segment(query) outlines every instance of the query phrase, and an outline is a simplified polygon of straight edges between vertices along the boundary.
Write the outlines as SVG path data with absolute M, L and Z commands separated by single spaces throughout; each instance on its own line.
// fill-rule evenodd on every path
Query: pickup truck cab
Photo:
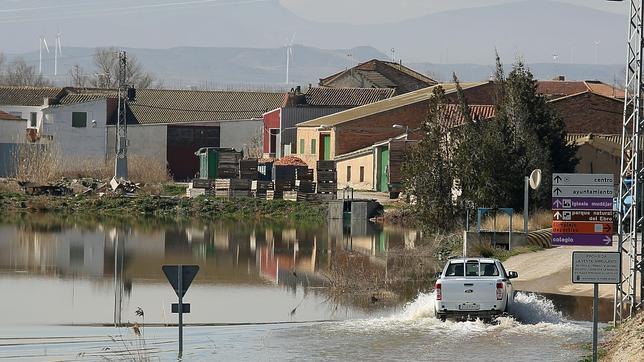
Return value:
M 435 287 L 435 311 L 436 317 L 444 321 L 448 318 L 460 320 L 470 320 L 478 318 L 489 321 L 508 311 L 509 306 L 513 303 L 514 295 L 511 279 L 519 277 L 516 272 L 507 272 L 499 260 L 487 258 L 455 258 L 448 261 L 443 270 L 438 276 Z

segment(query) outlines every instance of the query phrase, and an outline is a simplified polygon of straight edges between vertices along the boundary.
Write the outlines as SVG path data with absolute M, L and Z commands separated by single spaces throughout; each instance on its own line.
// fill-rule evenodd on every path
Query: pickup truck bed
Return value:
M 436 316 L 442 320 L 449 318 L 461 320 L 478 318 L 487 320 L 492 319 L 507 311 L 508 305 L 513 301 L 513 292 L 510 278 L 499 261 L 495 259 L 475 258 L 467 258 L 465 259 L 453 259 L 448 262 L 436 283 L 436 295 L 435 308 Z

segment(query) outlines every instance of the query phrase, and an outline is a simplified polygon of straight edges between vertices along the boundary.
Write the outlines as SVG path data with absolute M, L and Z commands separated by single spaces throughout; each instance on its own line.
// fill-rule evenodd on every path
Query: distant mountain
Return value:
M 297 85 L 317 84 L 320 79 L 357 64 L 372 59 L 387 59 L 387 55 L 372 47 L 360 47 L 349 49 L 322 49 L 298 45 L 294 45 L 290 71 L 290 85 L 285 84 L 286 48 L 213 48 L 181 47 L 166 49 L 148 49 L 126 48 L 127 54 L 136 56 L 146 70 L 154 74 L 167 88 L 188 88 L 193 87 L 209 89 L 245 88 L 250 89 L 284 89 Z M 623 85 L 625 67 L 621 65 L 596 65 L 574 64 L 536 63 L 528 65 L 537 79 L 549 79 L 562 75 L 569 79 L 583 80 L 596 79 L 612 84 Z M 409 63 L 404 64 L 439 81 L 451 81 L 454 71 L 462 81 L 479 81 L 488 79 L 494 71 L 493 65 L 462 64 Z M 79 64 L 90 77 L 94 71 L 93 60 L 94 48 L 68 47 L 59 63 L 59 77 L 52 77 L 54 61 L 50 54 L 43 58 L 43 73 L 60 85 L 68 85 L 70 81 L 67 74 L 73 65 Z M 18 56 L 23 57 L 28 63 L 37 67 L 38 63 L 38 52 L 30 52 L 22 54 L 9 54 L 9 61 Z M 505 65 L 509 72 L 511 63 Z
M 283 47 L 295 33 L 296 42 L 312 47 L 331 49 L 350 49 L 365 43 L 389 53 L 394 47 L 396 56 L 406 62 L 461 63 L 492 64 L 495 47 L 507 63 L 519 55 L 529 63 L 548 63 L 556 55 L 561 62 L 595 64 L 620 64 L 624 59 L 627 17 L 555 1 L 521 1 L 492 6 L 443 12 L 395 23 L 371 25 L 332 24 L 315 22 L 302 19 L 280 5 L 277 0 L 228 2 L 210 6 L 179 7 L 170 9 L 99 12 L 88 15 L 76 15 L 63 8 L 29 16 L 16 23 L 14 14 L 0 14 L 0 34 L 12 34 L 3 38 L 1 46 L 6 52 L 21 52 L 37 49 L 39 35 L 46 34 L 53 43 L 54 30 L 59 26 L 63 34 L 63 53 L 68 56 L 66 44 L 87 47 L 118 45 L 135 48 L 206 47 L 226 47 L 274 49 Z M 186 59 L 184 54 L 177 54 L 177 60 Z

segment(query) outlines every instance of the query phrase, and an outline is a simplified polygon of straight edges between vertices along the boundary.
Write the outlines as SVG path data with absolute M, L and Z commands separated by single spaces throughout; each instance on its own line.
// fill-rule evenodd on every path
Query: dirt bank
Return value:
M 602 359 L 602 361 L 618 362 L 637 361 L 644 361 L 644 313 L 640 312 L 637 316 L 623 324 L 611 332 L 603 346 L 606 351 L 606 355 Z
M 593 296 L 593 286 L 588 284 L 572 284 L 571 276 L 572 252 L 588 250 L 599 251 L 614 251 L 616 247 L 557 247 L 532 253 L 518 255 L 510 258 L 503 263 L 506 269 L 519 272 L 519 277 L 514 283 L 516 290 L 581 296 Z M 611 299 L 614 295 L 615 287 L 611 285 L 600 285 L 600 297 Z

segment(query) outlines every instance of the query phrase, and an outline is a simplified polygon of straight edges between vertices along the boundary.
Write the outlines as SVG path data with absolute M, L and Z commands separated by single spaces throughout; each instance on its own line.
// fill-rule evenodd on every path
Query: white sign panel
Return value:
M 612 186 L 614 185 L 614 174 L 564 174 L 560 173 L 558 174 L 553 174 L 553 185 L 569 186 L 578 185 Z
M 572 258 L 572 282 L 586 284 L 617 284 L 620 282 L 621 262 L 621 256 L 619 252 L 590 252 L 574 251 Z
M 612 198 L 613 194 L 614 186 L 559 186 L 553 185 L 552 194 L 553 197 L 569 197 L 592 198 Z

